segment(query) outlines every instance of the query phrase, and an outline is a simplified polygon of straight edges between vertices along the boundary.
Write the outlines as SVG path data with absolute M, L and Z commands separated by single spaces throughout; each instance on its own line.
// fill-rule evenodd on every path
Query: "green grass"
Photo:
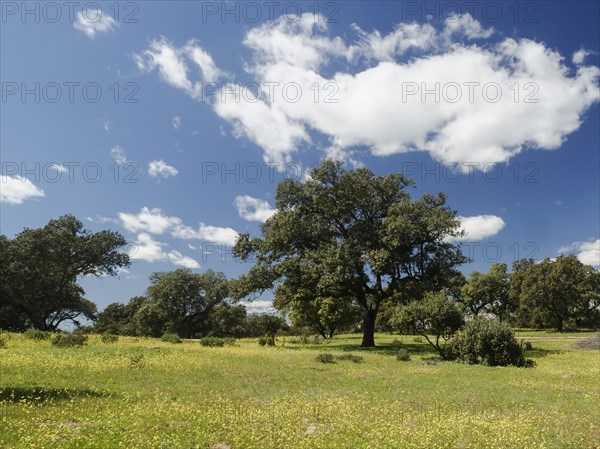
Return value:
M 208 348 L 190 340 L 176 346 L 156 339 L 123 338 L 111 345 L 101 343 L 100 336 L 92 336 L 83 348 L 56 348 L 47 341 L 33 341 L 12 333 L 5 348 L 0 349 L 0 448 L 286 448 L 392 448 L 594 448 L 600 440 L 599 392 L 600 352 L 571 349 L 570 336 L 584 337 L 588 334 L 523 333 L 545 339 L 532 341 L 534 349 L 529 354 L 537 363 L 536 368 L 495 368 L 429 360 L 433 355 L 426 342 L 414 342 L 412 336 L 377 335 L 377 349 L 359 349 L 360 335 L 344 335 L 321 345 L 299 345 L 290 343 L 291 338 L 279 338 L 277 347 L 259 347 L 255 339 L 241 340 L 235 347 Z M 355 354 L 364 358 L 363 364 L 337 358 L 335 363 L 319 363 L 314 358 L 319 351 L 336 355 Z M 411 362 L 398 362 L 395 357 L 400 346 L 410 350 Z

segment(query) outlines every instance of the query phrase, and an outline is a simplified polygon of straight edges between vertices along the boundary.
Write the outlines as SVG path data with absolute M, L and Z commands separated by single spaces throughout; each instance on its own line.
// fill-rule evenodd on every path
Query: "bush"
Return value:
M 0 333 L 0 348 L 4 348 L 7 346 L 8 336 L 5 334 L 4 333 Z
M 522 346 L 518 343 L 511 328 L 505 323 L 494 320 L 482 319 L 476 319 L 465 326 L 462 332 L 457 335 L 452 347 L 452 355 L 460 361 L 471 364 L 482 364 L 490 366 L 532 366 L 532 362 L 526 362 Z
M 225 338 L 224 339 L 224 344 L 227 346 L 236 346 L 236 339 L 232 337 L 227 337 Z
M 82 346 L 87 342 L 88 338 L 87 336 L 82 334 L 68 333 L 60 333 L 55 335 L 52 339 L 52 345 L 63 348 L 69 347 L 73 347 Z
M 524 349 L 527 350 L 532 350 L 533 346 L 532 348 L 532 343 L 528 341 L 524 343 Z
M 320 336 L 319 335 L 315 335 L 312 340 L 312 344 L 313 344 L 317 345 L 322 344 L 322 340 Z
M 266 346 L 264 345 L 271 346 L 275 346 L 275 341 L 273 337 L 269 336 L 270 337 L 260 337 L 258 340 L 258 344 L 261 346 Z
M 162 334 L 161 341 L 175 344 L 180 343 L 182 343 L 182 339 L 175 333 L 167 333 L 169 332 Z
M 423 342 L 423 341 L 422 337 L 416 336 L 418 337 L 414 337 L 413 340 L 413 341 L 418 343 Z
M 316 361 L 323 363 L 335 363 L 333 355 L 328 353 L 322 353 L 316 356 Z
M 205 337 L 200 339 L 200 343 L 202 346 L 209 347 L 223 347 L 226 341 L 222 338 L 214 337 Z
M 582 339 L 573 344 L 573 348 L 577 349 L 600 350 L 600 332 L 591 336 Z
M 360 363 L 364 361 L 363 357 L 361 356 L 350 354 L 343 354 L 345 355 L 340 355 L 335 357 L 339 360 L 349 360 L 355 363 Z
M 32 329 L 27 329 L 23 334 L 24 337 L 29 339 L 38 341 L 50 339 L 51 335 L 51 333 L 46 331 L 30 328 Z
M 405 349 L 403 348 L 399 350 L 397 356 L 396 354 L 396 359 L 399 361 L 410 361 L 410 355 L 408 351 Z
M 101 339 L 102 342 L 108 344 L 117 342 L 119 337 L 118 336 L 113 334 L 105 333 L 106 334 L 102 334 Z

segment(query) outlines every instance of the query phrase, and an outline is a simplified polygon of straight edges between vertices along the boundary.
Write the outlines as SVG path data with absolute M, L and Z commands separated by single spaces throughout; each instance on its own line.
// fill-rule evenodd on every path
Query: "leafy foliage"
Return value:
M 28 339 L 40 341 L 41 340 L 48 340 L 50 339 L 52 335 L 50 332 L 37 329 L 30 328 L 23 332 L 23 336 Z
M 449 354 L 446 350 L 447 343 L 464 323 L 463 317 L 456 303 L 447 298 L 443 291 L 438 293 L 427 293 L 422 301 L 413 301 L 406 305 L 400 307 L 395 318 L 395 324 L 401 332 L 420 334 L 426 339 L 428 343 L 436 349 L 442 358 L 448 358 Z M 435 340 L 429 339 L 432 334 Z
M 277 211 L 261 228 L 262 238 L 251 238 L 246 234 L 240 235 L 234 248 L 235 256 L 245 262 L 254 256 L 256 262 L 246 275 L 240 277 L 234 284 L 234 296 L 239 298 L 277 286 L 276 294 L 282 307 L 297 310 L 299 316 L 306 315 L 304 302 L 319 298 L 334 298 L 360 310 L 362 318 L 363 346 L 374 346 L 375 321 L 381 304 L 386 300 L 399 301 L 410 297 L 419 298 L 425 290 L 439 289 L 457 274 L 453 267 L 466 261 L 458 246 L 446 238 L 460 235 L 457 214 L 445 206 L 445 195 L 425 195 L 419 200 L 412 200 L 405 189 L 413 183 L 400 174 L 376 177 L 368 169 L 344 170 L 341 163 L 327 160 L 311 172 L 310 179 L 303 181 L 288 179 L 278 184 L 276 198 Z M 307 286 L 308 292 L 302 291 L 302 286 Z
M 335 359 L 334 355 L 327 353 L 319 353 L 315 358 L 318 362 L 325 363 L 335 363 Z
M 513 295 L 518 295 L 520 302 L 519 319 L 521 325 L 533 327 L 553 327 L 559 331 L 564 330 L 566 326 L 579 327 L 585 325 L 592 326 L 600 324 L 600 272 L 588 265 L 582 264 L 575 255 L 558 256 L 555 260 L 546 259 L 539 263 L 522 263 L 516 266 L 511 281 L 511 288 Z
M 4 236 L 0 237 L 0 244 L 2 248 L 2 262 L 0 266 L 0 296 L 7 299 L 7 303 L 1 306 L 2 316 L 1 325 L 9 328 L 20 329 L 30 326 L 41 330 L 55 330 L 62 322 L 71 321 L 79 326 L 78 317 L 94 318 L 96 313 L 96 305 L 83 297 L 84 291 L 77 283 L 78 277 L 89 276 L 116 275 L 119 268 L 130 265 L 128 255 L 120 251 L 126 244 L 126 240 L 118 233 L 110 231 L 101 231 L 97 233 L 84 229 L 83 224 L 72 215 L 66 215 L 55 220 L 51 220 L 43 228 L 33 229 L 26 228 L 11 240 Z
M 202 346 L 209 347 L 223 347 L 226 341 L 222 338 L 214 337 L 205 337 L 201 339 L 200 338 L 200 343 Z
M 396 359 L 399 361 L 410 361 L 410 355 L 407 349 L 403 348 L 400 348 L 396 356 Z
M 151 284 L 148 288 L 147 296 L 150 304 L 156 305 L 156 313 L 164 317 L 166 329 L 176 333 L 185 338 L 190 338 L 208 333 L 210 315 L 217 305 L 223 302 L 228 297 L 228 282 L 224 274 L 210 270 L 202 274 L 194 273 L 187 269 L 178 269 L 171 272 L 158 272 L 150 275 Z
M 161 336 L 161 341 L 175 344 L 182 343 L 182 339 L 175 333 L 166 333 Z
M 525 359 L 522 346 L 517 342 L 513 331 L 508 324 L 494 320 L 479 318 L 468 323 L 453 341 L 452 350 L 453 355 L 459 360 L 471 364 L 483 364 L 491 366 L 525 366 L 529 363 Z
M 470 312 L 476 317 L 482 312 L 493 314 L 501 320 L 509 319 L 511 315 L 515 312 L 518 306 L 518 302 L 513 300 L 509 294 L 509 275 L 507 272 L 507 265 L 503 263 L 495 263 L 491 267 L 488 273 L 472 272 L 468 281 L 462 288 L 461 295 L 465 305 Z
M 102 333 L 101 340 L 102 342 L 108 344 L 117 342 L 119 338 L 118 335 L 111 334 L 107 333 L 103 334 Z
M 86 335 L 77 333 L 56 333 L 52 338 L 52 345 L 63 348 L 84 346 L 83 345 L 87 342 L 88 338 Z

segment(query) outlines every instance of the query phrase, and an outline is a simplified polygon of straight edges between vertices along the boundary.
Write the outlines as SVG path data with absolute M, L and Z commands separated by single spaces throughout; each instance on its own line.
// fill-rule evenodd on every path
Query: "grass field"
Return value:
M 433 356 L 425 342 L 415 342 L 412 337 L 377 335 L 378 349 L 359 350 L 360 335 L 344 335 L 322 345 L 298 345 L 279 337 L 277 347 L 259 347 L 255 339 L 241 340 L 235 347 L 209 348 L 188 340 L 182 344 L 168 344 L 155 339 L 120 338 L 116 344 L 103 344 L 98 336 L 91 336 L 85 348 L 55 348 L 47 341 L 36 342 L 12 333 L 5 348 L 0 350 L 0 447 L 5 448 L 288 448 L 560 448 L 591 449 L 600 446 L 600 352 L 570 349 L 575 339 L 564 339 L 564 334 L 520 332 L 534 344 L 528 355 L 537 362 L 536 368 L 496 368 L 427 360 Z M 320 352 L 362 355 L 362 364 L 340 359 L 331 365 L 317 362 L 314 357 Z M 402 363 L 395 358 L 400 345 L 410 350 L 412 361 Z M 584 332 L 570 335 L 584 338 Z

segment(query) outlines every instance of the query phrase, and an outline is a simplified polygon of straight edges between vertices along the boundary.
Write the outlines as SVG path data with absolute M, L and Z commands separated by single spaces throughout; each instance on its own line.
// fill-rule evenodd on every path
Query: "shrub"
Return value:
M 51 333 L 46 331 L 30 328 L 32 329 L 27 329 L 23 334 L 24 337 L 29 339 L 38 341 L 42 340 L 46 340 L 50 339 L 51 335 Z
M 315 335 L 312 340 L 312 344 L 313 344 L 317 345 L 322 344 L 322 340 L 320 336 L 319 335 Z
M 4 333 L 0 333 L 0 348 L 4 348 L 7 346 L 8 336 L 5 334 Z
M 275 338 L 273 336 L 269 336 L 267 337 L 266 338 L 266 345 L 269 346 L 275 346 Z
M 418 343 L 423 342 L 423 341 L 422 337 L 416 336 L 418 337 L 414 337 L 413 340 L 413 341 Z
M 316 356 L 316 361 L 323 363 L 335 363 L 333 355 L 328 353 L 321 353 Z
M 118 336 L 113 334 L 105 333 L 106 334 L 102 334 L 101 339 L 102 342 L 108 344 L 117 342 L 119 337 Z
M 573 348 L 578 349 L 600 350 L 600 332 L 591 336 L 582 339 L 573 344 Z
M 364 361 L 363 357 L 361 356 L 350 354 L 343 354 L 335 357 L 339 360 L 349 360 L 355 363 L 360 363 Z
M 88 338 L 86 335 L 73 333 L 60 333 L 55 335 L 52 339 L 52 345 L 63 348 L 69 347 L 73 347 L 82 346 L 87 342 Z
M 528 341 L 524 343 L 524 349 L 528 350 L 532 350 L 532 343 Z
M 410 355 L 408 351 L 405 349 L 403 348 L 399 350 L 397 356 L 396 354 L 396 359 L 399 361 L 410 361 Z
M 182 343 L 182 339 L 175 333 L 167 333 L 169 332 L 162 334 L 161 341 L 175 344 L 180 343 Z
M 224 344 L 227 346 L 236 346 L 236 339 L 232 337 L 227 337 L 225 338 L 224 339 Z
M 202 346 L 209 347 L 223 347 L 226 341 L 222 338 L 214 337 L 205 337 L 200 339 L 200 343 Z
M 460 361 L 471 364 L 483 364 L 491 366 L 533 366 L 526 362 L 522 346 L 518 343 L 511 328 L 505 323 L 496 320 L 476 319 L 466 325 L 462 332 L 456 336 L 452 349 L 452 354 Z
M 258 340 L 258 344 L 261 346 L 265 346 L 266 344 L 267 338 L 265 337 L 260 337 Z

